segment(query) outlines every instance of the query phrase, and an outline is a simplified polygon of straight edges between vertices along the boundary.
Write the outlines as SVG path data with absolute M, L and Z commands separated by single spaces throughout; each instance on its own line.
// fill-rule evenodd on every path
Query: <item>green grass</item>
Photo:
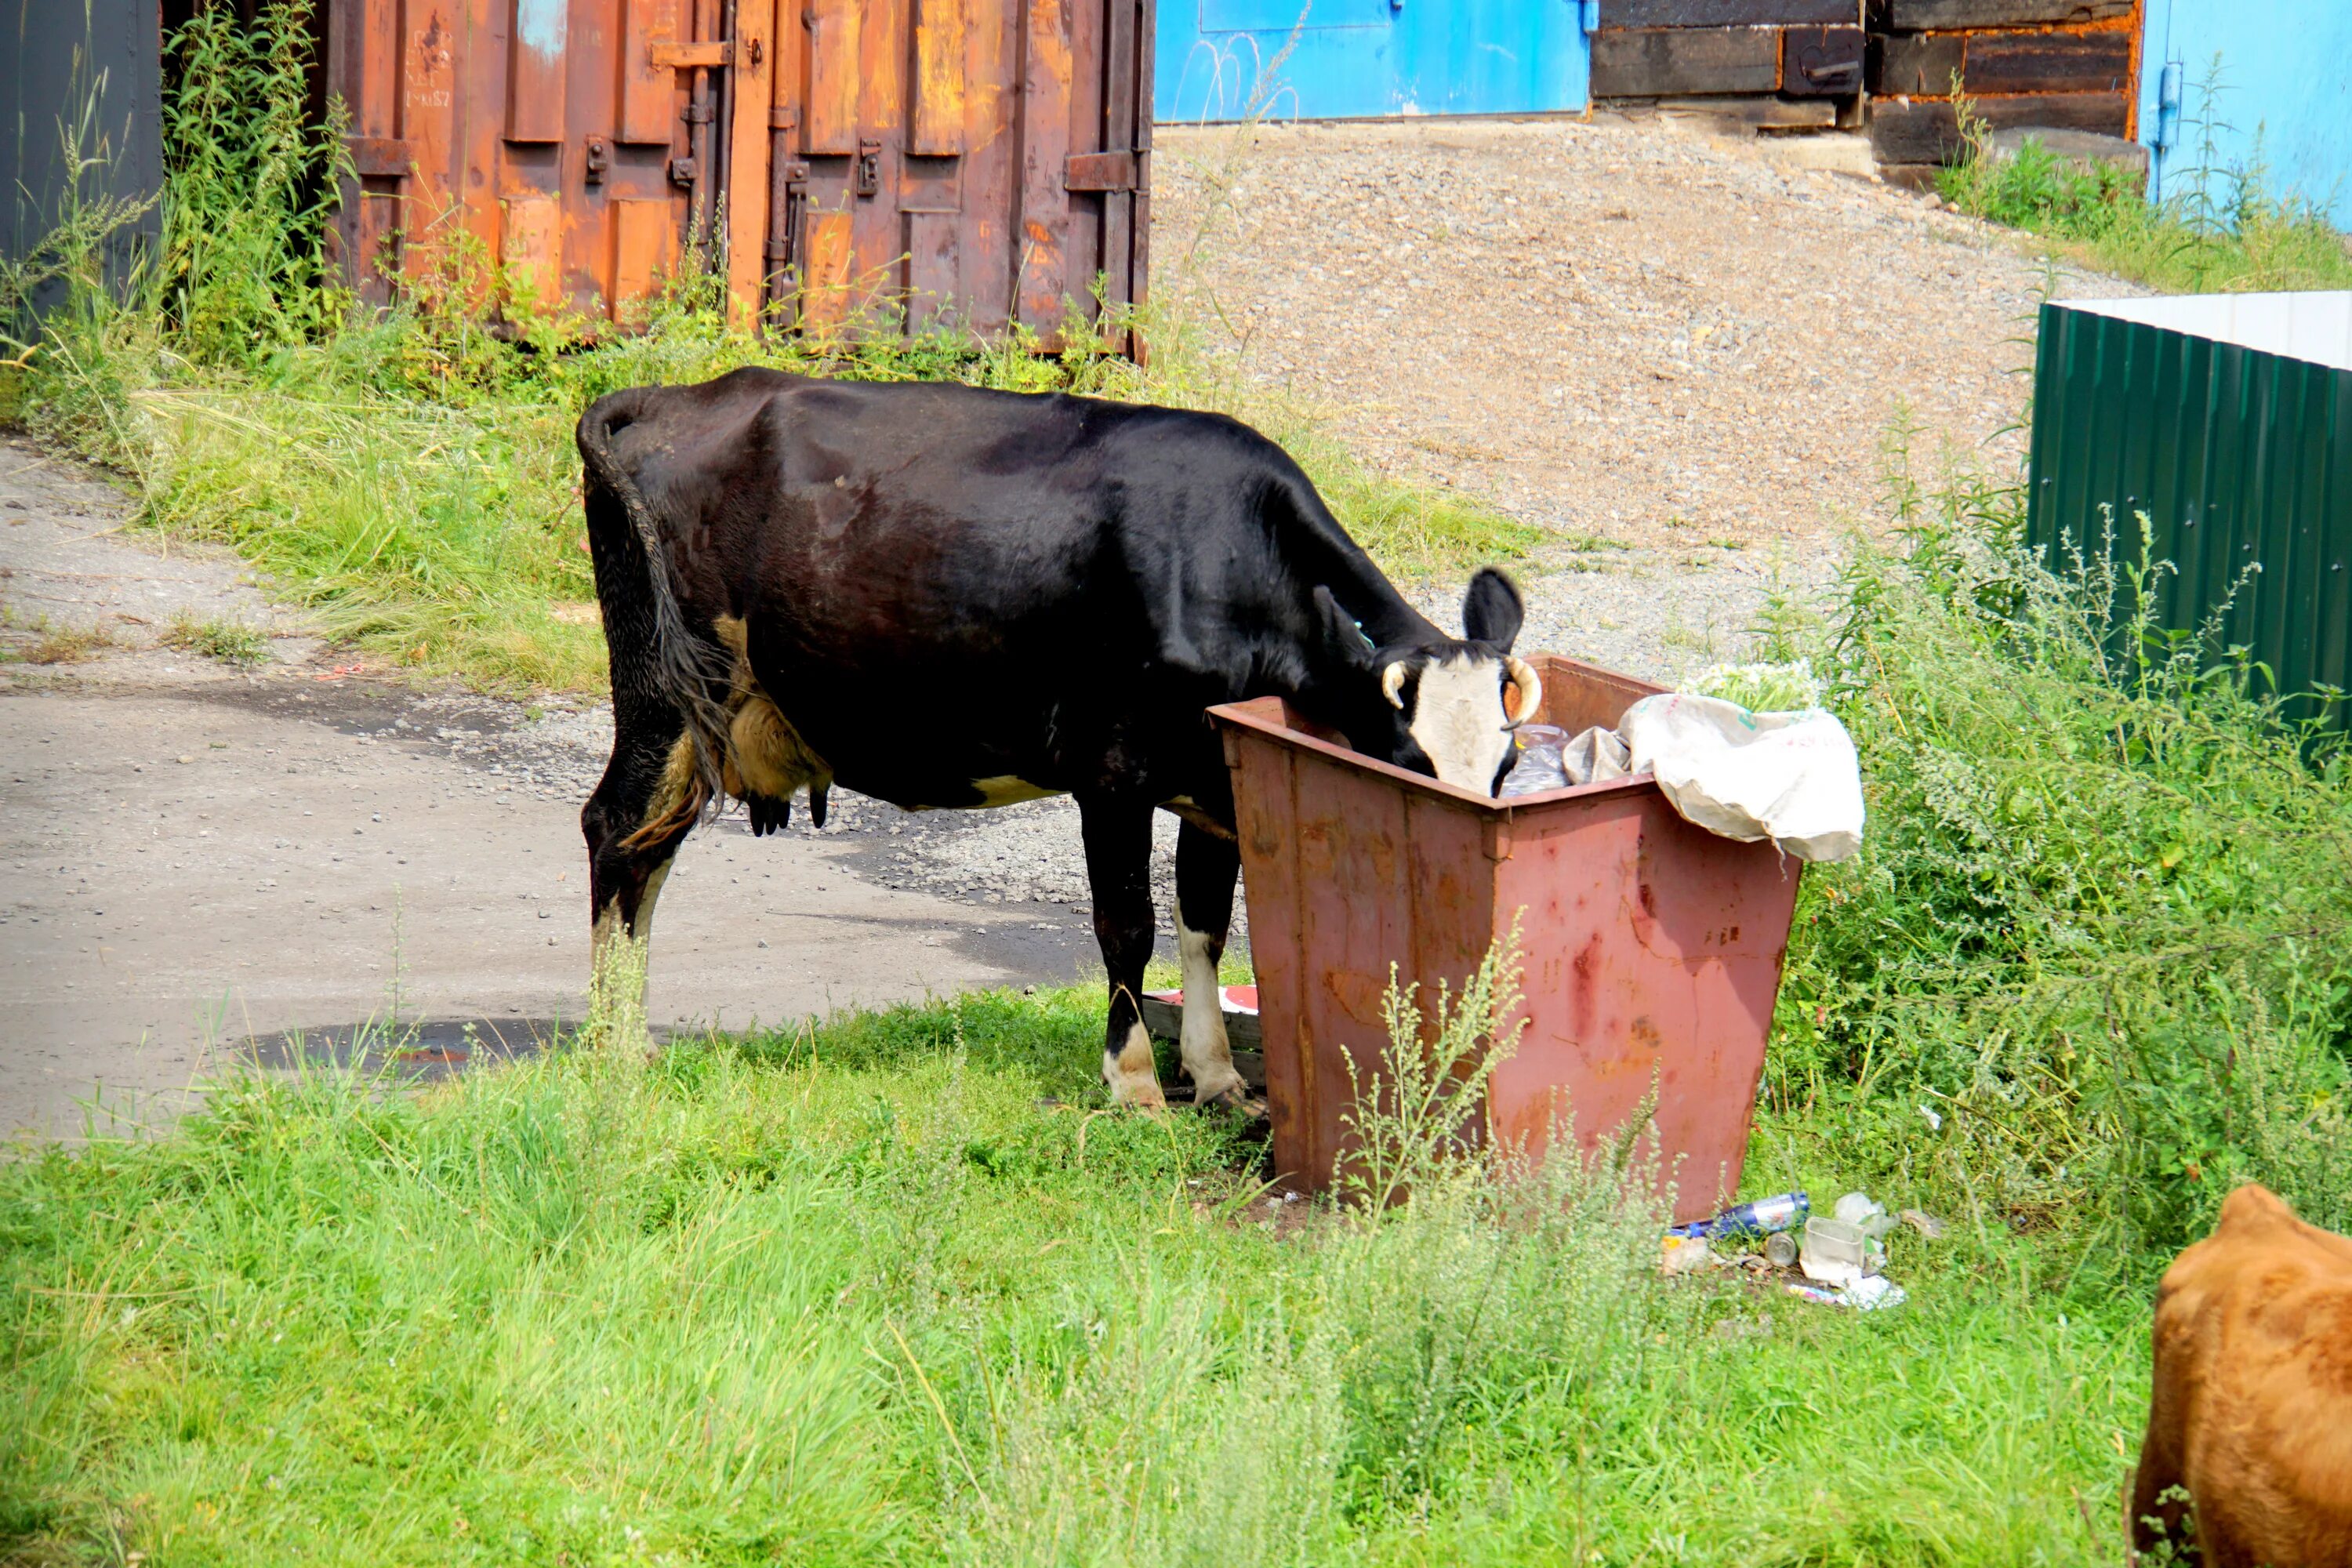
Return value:
M 605 672 L 600 626 L 569 611 L 594 599 L 570 431 L 581 406 L 603 392 L 635 383 L 700 379 L 748 363 L 871 380 L 937 375 L 1024 390 L 1054 388 L 1236 411 L 1292 448 L 1350 531 L 1391 571 L 1407 578 L 1525 556 L 1542 534 L 1456 492 L 1394 481 L 1358 461 L 1298 409 L 1184 370 L 1170 349 L 1151 372 L 1097 355 L 1040 356 L 1024 341 L 982 349 L 938 340 L 903 348 L 757 339 L 722 326 L 717 310 L 673 299 L 646 335 L 544 358 L 482 339 L 461 373 L 449 368 L 436 328 L 414 317 L 342 328 L 323 342 L 284 349 L 257 369 L 194 369 L 179 361 L 150 320 L 117 317 L 101 334 L 49 342 L 27 403 L 29 423 L 130 478 L 144 523 L 176 535 L 229 543 L 265 572 L 277 592 L 308 606 L 320 627 L 398 666 L 505 690 L 601 690 Z
M 2166 292 L 2304 290 L 2352 288 L 2352 240 L 2305 203 L 2271 191 L 2263 167 L 2223 168 L 2216 163 L 2212 145 L 2218 84 L 2207 79 L 2200 119 L 2190 121 L 2194 140 L 2174 158 L 2195 160 L 2169 175 L 2171 187 L 2158 204 L 2147 201 L 2143 179 L 2109 163 L 2084 165 L 2056 155 L 2031 137 L 2014 156 L 1993 156 L 1986 142 L 1983 125 L 1959 101 L 1968 147 L 1960 161 L 1937 178 L 1941 193 L 1966 214 L 2043 236 L 2054 256 Z
M 266 663 L 268 658 L 268 637 L 265 632 L 239 622 L 218 618 L 208 619 L 184 613 L 174 618 L 163 636 L 163 643 L 238 668 L 248 668 Z
M 1224 1121 L 1088 1113 L 1100 1008 L 1091 989 L 1026 999 L 997 994 L 835 1021 L 811 1033 L 677 1044 L 660 1056 L 578 1047 L 415 1097 L 355 1094 L 339 1081 L 228 1087 L 170 1138 L 38 1152 L 0 1169 L 0 1241 L 12 1263 L 0 1321 L 13 1394 L 0 1446 L 0 1550 L 25 1563 L 1965 1563 L 2105 1562 L 2074 1500 L 2106 1530 L 2144 1389 L 2144 1316 L 2134 1301 L 2069 1300 L 2041 1247 L 2000 1235 L 1896 1252 L 1913 1302 L 1878 1317 L 1847 1317 L 1732 1284 L 1654 1279 L 1653 1221 L 1596 1181 L 1556 1181 L 1544 1212 L 1507 1211 L 1457 1185 L 1382 1217 L 1270 1215 Z

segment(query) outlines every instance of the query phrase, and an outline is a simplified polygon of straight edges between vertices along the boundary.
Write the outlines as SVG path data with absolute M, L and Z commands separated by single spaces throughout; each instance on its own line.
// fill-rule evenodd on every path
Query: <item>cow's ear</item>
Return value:
M 1523 597 L 1510 577 L 1492 567 L 1480 570 L 1470 582 L 1464 604 L 1464 626 L 1467 639 L 1487 643 L 1507 653 L 1510 649 L 1524 623 Z
M 1322 637 L 1328 651 L 1339 658 L 1354 667 L 1369 669 L 1374 661 L 1374 648 L 1355 621 L 1339 604 L 1328 587 L 1319 585 L 1315 588 L 1313 597 Z

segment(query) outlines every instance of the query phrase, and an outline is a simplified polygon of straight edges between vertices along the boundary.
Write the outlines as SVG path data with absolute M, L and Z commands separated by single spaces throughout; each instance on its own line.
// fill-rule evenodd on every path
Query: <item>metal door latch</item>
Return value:
M 691 188 L 699 174 L 697 162 L 692 156 L 674 156 L 668 162 L 668 175 L 672 184 L 682 188 Z
M 877 140 L 862 139 L 858 143 L 854 183 L 855 194 L 861 198 L 877 195 L 880 186 L 879 166 L 881 144 Z
M 601 184 L 610 165 L 610 143 L 603 135 L 590 135 L 585 140 L 584 183 L 591 184 Z

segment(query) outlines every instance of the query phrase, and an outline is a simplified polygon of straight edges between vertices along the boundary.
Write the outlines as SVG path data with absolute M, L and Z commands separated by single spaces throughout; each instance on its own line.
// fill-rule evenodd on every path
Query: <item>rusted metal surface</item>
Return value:
M 1519 923 L 1528 1030 L 1494 1076 L 1475 1126 L 1491 1144 L 1544 1151 L 1564 1110 L 1586 1147 L 1622 1128 L 1656 1089 L 1655 1128 L 1680 1220 L 1706 1216 L 1738 1185 L 1801 869 L 1771 847 L 1723 840 L 1683 821 L 1648 776 L 1496 801 L 1354 753 L 1315 734 L 1276 698 L 1216 709 L 1234 780 L 1276 1165 L 1286 1180 L 1311 1191 L 1329 1185 L 1347 1157 L 1350 1057 L 1367 1077 L 1387 1047 L 1381 1005 L 1392 962 L 1401 981 L 1459 988 L 1495 941 Z M 1545 721 L 1571 731 L 1617 722 L 1626 706 L 1656 688 L 1571 660 L 1539 655 Z
M 1147 272 L 1151 0 L 330 0 L 324 21 L 329 83 L 351 108 L 353 166 L 337 237 L 363 298 L 385 300 L 397 275 L 426 286 L 459 285 L 474 305 L 536 304 L 620 319 L 694 243 L 707 243 L 740 316 L 766 310 L 778 324 L 889 331 L 949 321 L 992 335 L 1017 320 L 1054 342 L 1067 312 L 1095 320 L 1097 282 L 1105 304 L 1141 301 Z

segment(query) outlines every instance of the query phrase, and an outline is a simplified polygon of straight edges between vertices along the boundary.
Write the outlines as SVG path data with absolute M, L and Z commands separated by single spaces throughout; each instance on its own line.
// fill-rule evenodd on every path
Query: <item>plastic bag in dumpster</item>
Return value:
M 1653 771 L 1662 792 L 1685 818 L 1718 835 L 1743 841 L 1771 839 L 1789 854 L 1808 862 L 1847 859 L 1860 848 L 1864 816 L 1856 752 L 1841 721 L 1822 709 L 1759 713 L 1721 699 L 1666 693 L 1641 700 L 1626 710 L 1619 725 L 1635 772 Z
M 1549 726 L 1525 723 L 1517 733 L 1517 760 L 1500 788 L 1500 796 L 1507 798 L 1624 777 L 1631 772 L 1624 742 L 1615 731 L 1596 725 L 1570 739 L 1565 731 Z

